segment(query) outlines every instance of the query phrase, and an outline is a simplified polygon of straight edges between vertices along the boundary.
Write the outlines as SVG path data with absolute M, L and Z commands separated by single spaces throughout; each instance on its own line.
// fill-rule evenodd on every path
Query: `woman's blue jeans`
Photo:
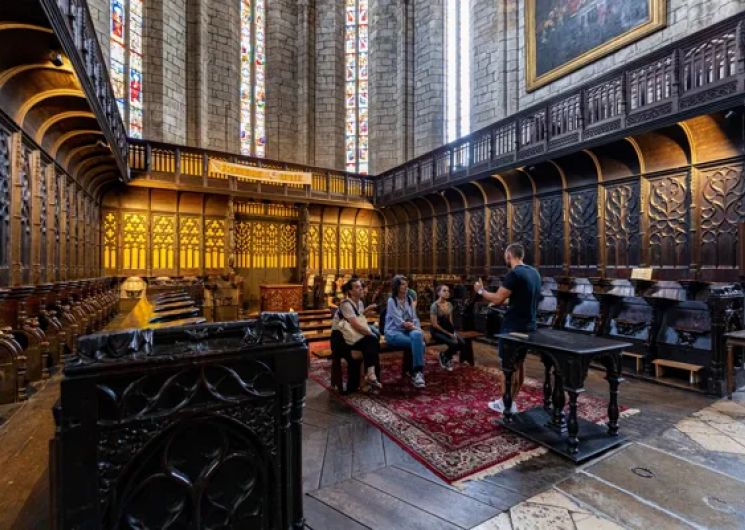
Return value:
M 418 330 L 413 330 L 409 332 L 405 332 L 397 330 L 391 331 L 385 329 L 385 335 L 386 343 L 393 348 L 409 348 L 412 353 L 413 371 L 418 372 L 423 371 L 424 365 L 424 361 L 425 345 L 422 331 Z

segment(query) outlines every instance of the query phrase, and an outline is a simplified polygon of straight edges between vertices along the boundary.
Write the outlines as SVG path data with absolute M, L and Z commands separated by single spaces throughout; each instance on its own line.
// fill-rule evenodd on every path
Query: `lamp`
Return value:
M 136 299 L 140 297 L 147 284 L 141 278 L 137 277 L 129 277 L 122 283 L 122 288 L 127 295 L 128 299 Z

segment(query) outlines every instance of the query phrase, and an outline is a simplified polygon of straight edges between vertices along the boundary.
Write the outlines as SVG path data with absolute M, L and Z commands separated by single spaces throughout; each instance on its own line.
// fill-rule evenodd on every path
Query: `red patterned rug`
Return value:
M 335 395 L 384 432 L 405 450 L 447 482 L 452 483 L 495 473 L 546 451 L 545 449 L 493 423 L 500 415 L 487 408 L 487 402 L 502 394 L 493 368 L 458 366 L 450 373 L 440 368 L 436 355 L 427 355 L 425 375 L 427 387 L 417 391 L 408 380 L 401 379 L 401 355 L 395 354 L 382 357 L 381 363 L 383 390 L 379 395 L 356 393 L 349 395 Z M 607 420 L 607 401 L 583 393 L 579 401 L 578 414 L 588 420 L 600 422 Z M 542 405 L 542 386 L 535 380 L 527 379 L 516 405 L 522 410 Z M 311 357 L 310 377 L 326 388 L 330 388 L 330 360 Z M 622 407 L 622 414 L 627 416 L 638 411 L 627 410 Z

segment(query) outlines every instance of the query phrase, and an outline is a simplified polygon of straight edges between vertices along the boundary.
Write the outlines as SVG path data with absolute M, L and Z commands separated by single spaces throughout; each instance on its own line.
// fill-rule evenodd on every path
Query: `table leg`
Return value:
M 567 428 L 568 426 L 568 448 L 570 454 L 577 454 L 579 444 L 578 433 L 579 427 L 577 419 L 577 401 L 578 395 L 576 391 L 568 390 L 569 398 L 569 412 Z
M 544 365 L 544 374 L 543 397 L 543 405 L 545 410 L 548 411 L 550 410 L 552 402 L 552 395 L 551 372 L 552 362 L 547 356 L 543 355 L 541 359 Z
M 611 436 L 618 436 L 618 431 L 619 407 L 618 402 L 618 390 L 621 379 L 620 372 L 621 363 L 620 358 L 612 357 L 605 358 L 606 372 L 606 379 L 608 379 L 610 396 L 608 407 L 608 434 Z
M 560 430 L 565 429 L 565 419 L 563 411 L 565 406 L 565 394 L 563 384 L 563 379 L 560 373 L 554 370 L 553 408 L 553 417 L 552 422 L 554 427 Z
M 503 420 L 506 424 L 512 421 L 512 414 L 511 409 L 513 400 L 511 395 L 512 387 L 512 375 L 514 371 L 515 361 L 515 350 L 512 346 L 505 344 L 504 347 L 504 351 L 502 355 L 503 359 L 503 364 L 502 368 L 505 380 L 504 385 L 503 402 L 505 409 L 503 415 Z

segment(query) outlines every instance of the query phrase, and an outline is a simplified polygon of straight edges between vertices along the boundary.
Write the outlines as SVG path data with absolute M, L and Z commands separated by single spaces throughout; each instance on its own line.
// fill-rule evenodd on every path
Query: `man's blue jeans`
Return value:
M 418 330 L 413 330 L 409 332 L 405 332 L 397 330 L 391 331 L 385 329 L 385 338 L 388 345 L 394 348 L 409 348 L 412 353 L 413 372 L 418 372 L 423 371 L 424 363 L 425 344 L 422 331 Z

